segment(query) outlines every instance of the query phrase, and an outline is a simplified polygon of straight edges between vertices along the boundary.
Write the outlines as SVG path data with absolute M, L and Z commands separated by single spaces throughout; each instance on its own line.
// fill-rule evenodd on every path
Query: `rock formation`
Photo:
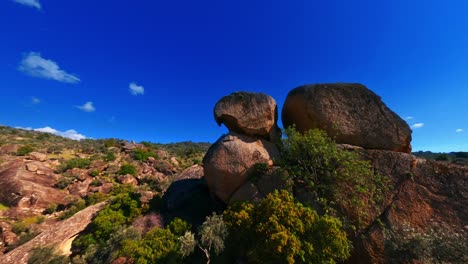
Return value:
M 71 243 L 77 235 L 85 229 L 91 221 L 95 214 L 101 210 L 106 205 L 106 201 L 101 203 L 91 206 L 77 213 L 69 219 L 59 222 L 52 226 L 47 230 L 41 233 L 31 240 L 0 257 L 0 263 L 9 264 L 26 264 L 30 256 L 32 249 L 36 247 L 41 247 L 52 246 L 58 253 L 69 256 Z
M 279 140 L 281 137 L 281 132 L 277 125 L 278 113 L 276 102 L 271 96 L 261 93 L 236 92 L 220 99 L 215 106 L 214 111 L 215 119 L 218 125 L 225 124 L 229 131 L 255 137 L 261 137 L 273 141 Z
M 376 172 L 389 177 L 391 181 L 384 206 L 381 211 L 368 212 L 373 219 L 361 234 L 357 234 L 354 238 L 354 249 L 350 263 L 401 263 L 406 262 L 401 255 L 393 256 L 385 239 L 385 231 L 395 231 L 407 224 L 414 228 L 418 232 L 424 232 L 432 228 L 443 227 L 444 232 L 453 234 L 457 233 L 465 237 L 465 241 L 468 240 L 468 212 L 465 207 L 468 202 L 468 168 L 451 164 L 420 159 L 408 154 L 381 150 L 363 150 L 356 150 L 366 159 L 370 161 Z
M 214 109 L 215 119 L 218 124 L 224 123 L 230 132 L 220 137 L 210 148 L 203 159 L 204 169 L 204 176 L 211 192 L 218 198 L 224 202 L 228 203 L 232 195 L 247 182 L 249 176 L 255 164 L 260 163 L 264 163 L 273 166 L 273 160 L 279 157 L 279 151 L 274 143 L 280 140 L 281 134 L 277 124 L 277 108 L 275 100 L 271 97 L 265 94 L 259 93 L 237 92 L 221 98 L 216 104 Z
M 325 131 L 339 143 L 355 145 L 368 149 L 377 149 L 411 153 L 411 131 L 407 123 L 385 105 L 378 96 L 363 85 L 350 83 L 334 83 L 330 84 L 305 85 L 296 88 L 289 92 L 282 110 L 282 121 L 285 127 L 295 125 L 297 130 L 301 132 L 317 128 Z
M 204 165 L 205 178 L 211 191 L 219 198 L 225 202 L 228 202 L 231 195 L 241 186 L 246 182 L 252 167 L 257 163 L 265 163 L 273 166 L 273 159 L 279 158 L 279 152 L 276 146 L 272 143 L 266 140 L 258 139 L 232 132 L 221 137 L 210 149 L 205 156 L 203 161 Z
M 67 204 L 66 198 L 69 194 L 53 187 L 59 177 L 54 173 L 52 169 L 48 168 L 44 162 L 34 161 L 25 162 L 22 158 L 17 158 L 0 166 L 0 185 L 3 189 L 0 193 L 0 203 L 13 207 L 16 206 L 17 212 L 19 214 L 39 213 L 53 203 L 60 204 Z

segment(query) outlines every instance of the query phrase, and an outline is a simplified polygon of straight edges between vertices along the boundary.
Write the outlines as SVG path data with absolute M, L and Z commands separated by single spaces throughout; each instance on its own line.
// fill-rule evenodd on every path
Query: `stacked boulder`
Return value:
M 335 139 L 337 143 L 347 144 L 361 147 L 365 149 L 375 149 L 411 153 L 411 130 L 407 123 L 385 105 L 380 97 L 363 85 L 356 83 L 333 83 L 329 84 L 322 84 L 306 85 L 298 87 L 289 92 L 282 110 L 282 120 L 285 127 L 295 125 L 298 131 L 303 132 L 312 129 L 323 129 L 327 134 Z
M 223 124 L 229 129 L 229 133 L 221 136 L 209 149 L 203 160 L 204 168 L 204 176 L 211 193 L 224 202 L 228 203 L 238 190 L 248 182 L 248 179 L 255 165 L 260 163 L 265 164 L 270 167 L 273 166 L 273 160 L 279 157 L 279 151 L 275 143 L 281 139 L 281 132 L 277 125 L 277 106 L 275 101 L 271 96 L 261 93 L 237 92 L 221 98 L 217 103 L 214 109 L 215 120 L 219 125 Z

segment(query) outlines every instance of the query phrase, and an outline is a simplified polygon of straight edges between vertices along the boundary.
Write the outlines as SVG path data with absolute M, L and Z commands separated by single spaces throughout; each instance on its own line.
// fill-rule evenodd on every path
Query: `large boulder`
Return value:
M 359 146 L 368 149 L 377 149 L 411 153 L 411 130 L 407 123 L 385 105 L 378 96 L 363 85 L 352 83 L 334 83 L 332 84 L 324 84 L 306 85 L 298 87 L 289 92 L 282 110 L 282 121 L 285 128 L 294 125 L 298 131 L 303 132 L 312 129 L 323 129 L 329 136 L 334 137 L 337 142 Z
M 279 152 L 275 144 L 263 139 L 257 139 L 232 132 L 224 135 L 216 142 L 212 145 L 203 159 L 204 169 L 204 176 L 211 192 L 215 194 L 218 198 L 227 203 L 232 194 L 247 181 L 249 174 L 256 163 L 265 163 L 270 166 L 273 165 L 273 159 L 279 158 Z
M 281 138 L 281 132 L 277 125 L 278 114 L 276 102 L 271 96 L 262 93 L 236 92 L 220 99 L 215 106 L 214 111 L 215 119 L 218 125 L 225 124 L 229 131 L 252 136 L 257 136 L 268 139 L 275 142 Z

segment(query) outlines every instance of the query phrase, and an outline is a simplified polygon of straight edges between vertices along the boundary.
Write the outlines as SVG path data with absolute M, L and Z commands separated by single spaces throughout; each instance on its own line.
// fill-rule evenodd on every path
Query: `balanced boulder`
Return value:
M 273 141 L 278 141 L 281 137 L 281 132 L 277 125 L 278 113 L 276 102 L 271 96 L 262 93 L 240 92 L 236 92 L 220 99 L 215 106 L 214 111 L 215 119 L 218 125 L 225 124 L 229 131 L 252 136 L 258 136 Z
M 273 160 L 279 156 L 279 152 L 275 144 L 263 139 L 258 139 L 232 132 L 224 135 L 216 142 L 212 145 L 203 159 L 204 169 L 204 176 L 211 192 L 215 194 L 218 198 L 227 203 L 232 194 L 240 187 L 246 183 L 250 172 L 256 163 L 265 163 L 269 165 L 273 165 Z
M 353 83 L 334 83 L 332 84 L 324 84 L 306 85 L 298 87 L 289 92 L 282 110 L 282 122 L 285 127 L 295 126 L 298 131 L 303 132 L 312 129 L 320 129 L 325 131 L 339 143 L 355 145 L 368 149 L 377 149 L 411 153 L 411 130 L 407 123 L 385 105 L 379 96 L 361 84 Z

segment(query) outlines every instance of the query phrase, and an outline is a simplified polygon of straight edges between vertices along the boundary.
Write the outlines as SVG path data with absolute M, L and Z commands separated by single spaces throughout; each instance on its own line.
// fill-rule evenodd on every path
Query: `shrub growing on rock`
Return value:
M 302 134 L 298 132 L 293 128 L 289 128 L 284 131 L 286 136 L 281 147 L 281 164 L 288 172 L 294 183 L 294 190 L 301 189 L 310 195 L 315 201 L 313 206 L 319 205 L 323 211 L 331 213 L 337 210 L 350 218 L 358 227 L 362 227 L 367 220 L 368 212 L 375 209 L 383 198 L 383 194 L 388 179 L 373 173 L 369 162 L 362 160 L 359 154 L 338 148 L 335 142 L 322 131 L 318 130 L 310 130 Z
M 123 164 L 120 168 L 120 170 L 116 173 L 120 175 L 125 175 L 129 174 L 132 175 L 136 175 L 136 173 L 137 171 L 135 166 L 131 164 Z
M 34 150 L 32 146 L 26 145 L 22 146 L 17 150 L 17 156 L 23 156 L 27 155 Z

